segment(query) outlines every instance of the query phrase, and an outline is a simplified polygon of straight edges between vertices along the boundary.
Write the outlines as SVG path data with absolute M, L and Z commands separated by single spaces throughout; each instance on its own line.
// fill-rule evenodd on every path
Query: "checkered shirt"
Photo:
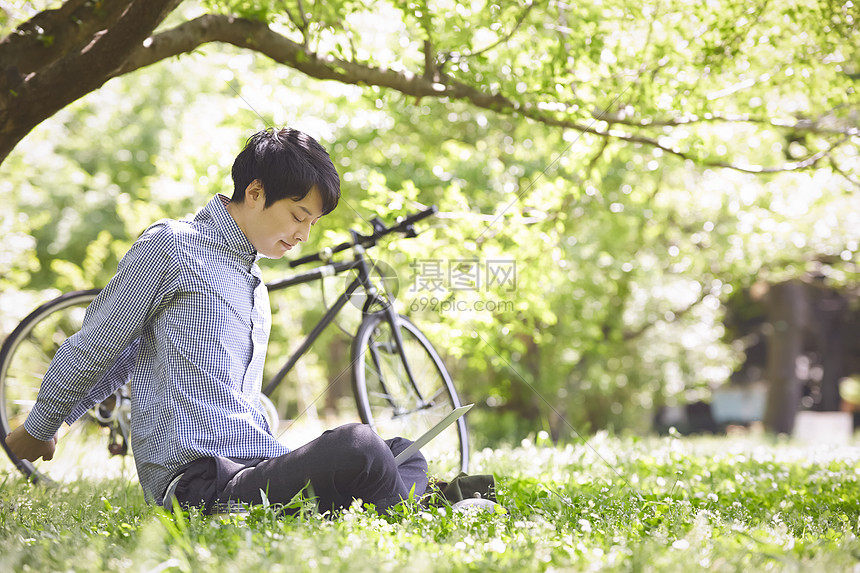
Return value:
M 172 476 L 185 464 L 201 457 L 270 458 L 290 451 L 274 438 L 264 417 L 259 397 L 271 319 L 267 290 L 259 268 L 255 249 L 225 208 L 228 198 L 218 195 L 191 221 L 162 220 L 149 227 L 121 260 L 117 273 L 87 309 L 81 330 L 63 343 L 48 369 L 35 404 L 24 426 L 36 439 L 49 440 L 64 422 L 71 423 L 130 379 L 132 406 L 131 444 L 141 484 L 147 501 L 159 503 Z

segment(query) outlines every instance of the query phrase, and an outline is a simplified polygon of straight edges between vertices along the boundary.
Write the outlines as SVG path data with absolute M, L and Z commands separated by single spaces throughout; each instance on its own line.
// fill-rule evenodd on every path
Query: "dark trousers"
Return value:
M 416 498 L 424 493 L 427 486 L 427 464 L 422 454 L 417 453 L 398 466 L 393 458 L 412 442 L 402 438 L 383 440 L 369 426 L 362 424 L 348 424 L 325 432 L 317 439 L 283 456 L 266 459 L 201 458 L 185 468 L 176 488 L 175 496 L 182 506 L 200 506 L 207 512 L 219 511 L 233 501 L 252 505 L 262 503 L 262 491 L 271 504 L 287 504 L 302 490 L 316 498 L 320 512 L 348 507 L 355 498 L 375 505 L 378 511 L 383 511 L 407 498 L 413 487 Z

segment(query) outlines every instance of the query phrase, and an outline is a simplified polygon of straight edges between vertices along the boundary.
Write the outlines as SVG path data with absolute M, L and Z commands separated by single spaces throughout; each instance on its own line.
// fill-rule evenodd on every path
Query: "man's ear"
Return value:
M 245 194 L 245 200 L 251 204 L 259 204 L 261 206 L 265 206 L 265 192 L 261 179 L 255 179 L 246 187 Z

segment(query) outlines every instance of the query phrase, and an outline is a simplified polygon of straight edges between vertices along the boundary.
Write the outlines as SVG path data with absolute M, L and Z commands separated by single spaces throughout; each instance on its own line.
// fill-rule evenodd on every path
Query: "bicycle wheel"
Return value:
M 398 353 L 391 325 L 383 311 L 365 316 L 358 330 L 352 348 L 352 370 L 353 388 L 360 417 L 363 422 L 370 424 L 383 439 L 399 436 L 415 440 L 460 404 L 458 396 L 444 364 L 431 344 L 415 325 L 404 316 L 399 316 L 401 334 L 403 341 L 403 356 Z M 422 451 L 431 467 L 441 475 L 448 475 L 452 471 L 468 471 L 469 453 L 468 435 L 464 418 L 460 418 L 424 447 Z M 404 363 L 409 365 L 415 384 L 410 383 Z
M 3 436 L 24 422 L 36 400 L 40 386 L 51 360 L 64 340 L 80 329 L 86 308 L 99 291 L 89 290 L 67 293 L 39 307 L 24 319 L 5 341 L 0 351 L 0 430 Z M 122 450 L 123 440 L 121 426 L 128 428 L 130 417 L 128 387 L 126 386 L 102 404 L 91 410 L 70 426 L 65 424 L 61 427 L 54 459 L 48 462 L 41 461 L 34 463 L 19 459 L 10 452 L 3 439 L 0 442 L 17 468 L 34 481 L 67 481 L 75 479 L 106 479 L 136 475 L 131 455 L 112 455 L 109 448 L 112 443 L 115 450 Z

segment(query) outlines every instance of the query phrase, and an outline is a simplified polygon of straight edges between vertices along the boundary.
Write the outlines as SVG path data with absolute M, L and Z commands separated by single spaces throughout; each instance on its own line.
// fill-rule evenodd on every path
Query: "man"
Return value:
M 308 238 L 312 225 L 335 208 L 340 196 L 340 179 L 326 151 L 315 139 L 289 128 L 259 132 L 251 137 L 233 164 L 233 198 L 218 194 L 190 221 L 161 220 L 146 230 L 123 258 L 114 277 L 88 308 L 81 331 L 64 342 L 48 369 L 35 404 L 24 425 L 6 436 L 7 445 L 22 460 L 52 459 L 56 443 L 56 432 L 64 420 L 70 423 L 113 392 L 131 376 L 132 419 L 131 444 L 146 501 L 170 505 L 174 496 L 183 505 L 201 505 L 206 511 L 235 502 L 260 503 L 262 490 L 271 503 L 287 503 L 309 484 L 322 510 L 341 508 L 357 497 L 384 510 L 414 492 L 420 496 L 427 486 L 426 462 L 420 453 L 398 467 L 393 458 L 410 443 L 400 438 L 383 442 L 367 425 L 351 424 L 331 430 L 292 453 L 275 439 L 262 413 L 259 396 L 271 320 L 267 291 L 256 261 L 259 257 L 278 258 Z

